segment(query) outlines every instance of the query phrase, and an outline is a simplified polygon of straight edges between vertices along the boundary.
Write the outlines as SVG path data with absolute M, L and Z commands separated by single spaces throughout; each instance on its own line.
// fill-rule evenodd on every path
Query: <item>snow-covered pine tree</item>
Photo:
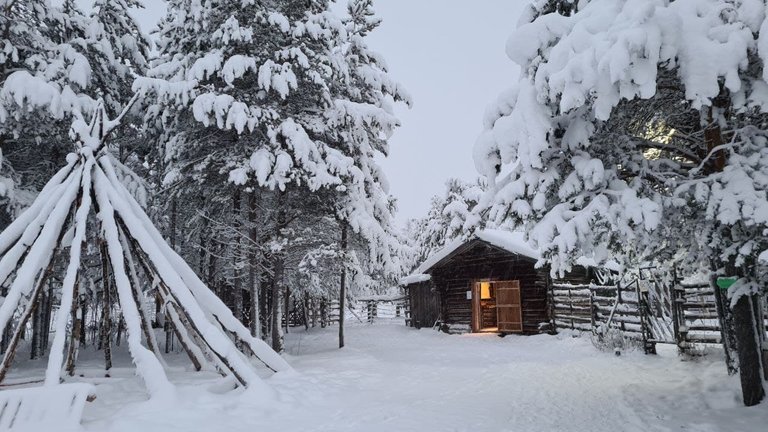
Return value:
M 430 208 L 424 217 L 410 221 L 408 230 L 417 252 L 417 263 L 422 261 L 442 248 L 452 241 L 469 234 L 469 227 L 473 227 L 476 223 L 473 211 L 484 193 L 484 183 L 479 179 L 471 183 L 453 178 L 446 181 L 445 185 L 446 191 L 441 195 L 432 196 Z
M 477 210 L 491 224 L 522 223 L 555 271 L 567 270 L 576 256 L 593 255 L 598 262 L 616 258 L 629 267 L 639 262 L 657 260 L 659 265 L 693 272 L 705 267 L 720 274 L 741 278 L 729 294 L 736 318 L 744 403 L 752 406 L 763 398 L 756 322 L 749 309 L 766 285 L 761 257 L 766 255 L 768 219 L 765 185 L 764 137 L 759 130 L 765 126 L 766 84 L 762 71 L 765 56 L 765 5 L 763 1 L 694 0 L 684 1 L 541 1 L 535 2 L 507 43 L 507 54 L 523 68 L 519 81 L 487 112 L 485 130 L 474 148 L 478 170 L 489 179 L 489 192 Z
M 385 74 L 378 57 L 360 50 L 366 46 L 358 40 L 368 31 L 360 27 L 348 32 L 349 23 L 330 13 L 328 1 L 291 1 L 278 4 L 174 1 L 169 4 L 169 14 L 160 26 L 161 57 L 146 77 L 135 82 L 136 90 L 154 94 L 157 102 L 148 108 L 147 122 L 156 130 L 159 141 L 166 143 L 160 157 L 164 160 L 165 184 L 172 187 L 177 200 L 181 197 L 221 195 L 223 187 L 233 196 L 255 193 L 270 206 L 273 234 L 268 243 L 279 240 L 286 221 L 294 220 L 283 210 L 300 209 L 309 196 L 323 190 L 336 190 L 322 210 L 351 222 L 353 230 L 364 231 L 379 243 L 372 243 L 371 254 L 392 265 L 391 243 L 386 240 L 392 206 L 381 186 L 383 176 L 372 158 L 376 152 L 386 152 L 386 145 L 380 134 L 390 130 L 395 123 L 384 98 L 393 95 L 400 100 L 397 87 Z M 270 251 L 271 267 L 284 268 L 280 251 Z M 347 55 L 360 55 L 361 59 L 351 67 L 346 65 Z M 366 139 L 366 148 L 358 148 L 353 139 Z M 233 262 L 231 272 L 241 266 Z M 348 204 L 333 204 L 345 200 Z
M 0 195 L 0 213 L 7 217 L 27 205 L 71 149 L 68 134 L 73 114 L 89 113 L 98 98 L 105 98 L 112 114 L 131 98 L 130 85 L 133 73 L 143 71 L 149 49 L 148 43 L 126 9 L 140 6 L 136 1 L 97 2 L 98 10 L 88 19 L 72 0 L 65 1 L 59 6 L 54 6 L 47 0 L 3 0 L 0 4 L 0 128 L 0 144 L 4 155 L 0 180 L 3 185 Z
M 327 141 L 353 163 L 341 176 L 343 184 L 338 188 L 334 206 L 340 229 L 341 256 L 348 263 L 341 268 L 340 305 L 344 309 L 347 275 L 348 268 L 355 267 L 356 260 L 346 247 L 351 236 L 358 235 L 366 241 L 372 269 L 380 268 L 380 274 L 393 280 L 404 272 L 400 248 L 393 225 L 394 204 L 389 194 L 385 175 L 376 160 L 376 156 L 386 156 L 389 151 L 387 140 L 399 123 L 393 112 L 392 104 L 398 102 L 411 105 L 410 95 L 389 75 L 384 58 L 370 48 L 365 38 L 380 25 L 380 19 L 375 16 L 371 0 L 350 0 L 347 7 L 347 16 L 343 21 L 345 29 L 339 44 L 332 49 L 333 78 L 331 91 L 332 99 L 324 114 L 323 126 L 318 130 Z M 339 328 L 339 346 L 344 346 L 342 321 Z

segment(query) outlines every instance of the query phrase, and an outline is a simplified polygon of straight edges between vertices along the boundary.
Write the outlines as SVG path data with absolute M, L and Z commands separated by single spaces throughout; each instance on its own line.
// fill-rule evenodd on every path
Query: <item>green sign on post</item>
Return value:
M 732 286 L 738 279 L 737 277 L 718 277 L 717 281 L 716 282 L 718 287 L 723 290 L 726 290 Z

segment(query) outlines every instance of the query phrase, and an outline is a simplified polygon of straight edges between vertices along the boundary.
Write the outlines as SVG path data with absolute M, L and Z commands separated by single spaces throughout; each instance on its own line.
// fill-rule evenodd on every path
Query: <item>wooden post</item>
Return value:
M 729 375 L 735 375 L 738 371 L 734 355 L 736 355 L 737 345 L 734 333 L 732 330 L 734 328 L 733 321 L 733 317 L 730 309 L 728 305 L 728 299 L 726 293 L 717 286 L 717 276 L 713 273 L 710 278 L 710 286 L 712 287 L 714 296 L 721 336 L 726 363 L 727 370 Z
M 594 300 L 594 293 L 590 287 L 589 294 L 590 316 L 590 320 L 592 332 L 595 333 L 597 332 L 596 323 L 597 307 Z
M 573 308 L 573 304 L 572 293 L 570 288 L 568 288 L 569 311 L 570 316 L 571 328 L 573 330 L 575 330 L 575 324 L 573 319 L 574 313 Z
M 546 280 L 547 284 L 548 304 L 549 317 L 551 325 L 551 334 L 557 334 L 557 328 L 555 308 L 554 289 L 551 278 L 547 273 Z
M 648 316 L 649 308 L 640 289 L 639 278 L 636 284 L 636 292 L 638 304 L 638 314 L 641 326 L 641 333 L 645 354 L 656 354 L 655 343 L 651 339 L 652 334 L 651 333 L 648 322 Z

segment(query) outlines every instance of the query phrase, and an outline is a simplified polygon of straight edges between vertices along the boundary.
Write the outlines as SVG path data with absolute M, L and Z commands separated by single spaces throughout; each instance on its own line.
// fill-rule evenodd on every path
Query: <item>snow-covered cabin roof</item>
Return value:
M 471 236 L 465 239 L 460 238 L 451 242 L 437 252 L 430 256 L 411 274 L 401 279 L 400 284 L 405 286 L 430 280 L 431 276 L 426 272 L 451 255 L 462 246 L 474 240 L 480 240 L 497 247 L 508 252 L 527 257 L 536 260 L 540 259 L 540 254 L 538 250 L 532 247 L 525 239 L 525 234 L 522 232 L 515 232 L 493 229 L 485 229 L 487 230 L 477 231 Z

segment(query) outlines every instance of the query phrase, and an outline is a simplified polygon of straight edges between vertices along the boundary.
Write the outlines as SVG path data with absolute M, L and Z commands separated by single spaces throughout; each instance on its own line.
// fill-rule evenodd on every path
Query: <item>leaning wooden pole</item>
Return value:
M 157 271 L 146 258 L 144 251 L 140 249 L 140 245 L 134 245 L 137 250 L 137 255 L 144 268 L 145 272 L 155 278 L 158 282 L 158 287 L 170 312 L 173 320 L 180 322 L 194 342 L 202 351 L 208 361 L 213 363 L 219 371 L 229 370 L 233 375 L 243 386 L 247 386 L 248 382 L 238 366 L 231 363 L 226 356 L 219 352 L 212 346 L 208 342 L 189 315 L 187 311 L 173 292 L 162 279 L 161 275 Z M 191 350 L 188 354 L 192 357 Z
M 64 227 L 68 222 L 80 179 L 81 173 L 75 172 L 74 179 L 70 179 L 67 192 L 51 211 L 49 220 L 40 230 L 36 240 L 28 250 L 24 261 L 18 269 L 8 296 L 0 307 L 0 316 L 5 312 L 9 317 L 18 305 L 25 285 L 36 275 L 32 272 L 38 273 L 38 280 L 28 298 L 28 302 L 20 318 L 0 366 L 0 383 L 4 379 L 13 360 L 21 334 L 27 322 L 37 306 L 40 295 L 52 270 L 56 251 L 60 246 L 65 232 Z M 0 326 L 5 327 L 8 322 L 0 317 Z M 11 314 L 7 314 L 10 308 Z
M 15 277 L 0 307 L 0 333 L 4 330 L 16 311 L 23 297 L 29 297 L 39 272 L 46 268 L 59 244 L 61 235 L 70 215 L 72 206 L 79 190 L 81 172 L 76 170 L 66 182 L 66 187 L 61 193 L 53 208 L 44 220 L 34 220 L 40 225 L 28 227 L 22 239 L 23 244 L 16 245 L 31 244 L 24 252 L 16 250 L 16 246 L 0 259 L 0 280 L 5 280 L 9 274 L 15 271 Z
M 22 314 L 11 338 L 10 343 L 0 364 L 0 384 L 3 381 L 13 361 L 21 335 L 28 321 L 37 308 L 38 302 L 42 289 L 51 273 L 53 263 L 51 262 L 46 270 L 42 272 L 36 284 L 31 297 Z
M 142 331 L 140 321 L 140 314 L 134 302 L 130 282 L 125 269 L 124 254 L 115 217 L 115 212 L 110 194 L 111 186 L 98 167 L 94 171 L 94 187 L 103 229 L 103 235 L 106 243 L 119 302 L 127 325 L 129 350 L 136 364 L 138 373 L 142 378 L 147 388 L 152 396 L 168 395 L 172 393 L 173 386 L 168 379 L 161 362 L 153 352 L 142 346 L 141 339 Z
M 285 371 L 293 369 L 288 363 L 262 340 L 251 336 L 248 328 L 238 321 L 227 307 L 199 278 L 186 262 L 168 246 L 160 233 L 132 195 L 118 179 L 108 157 L 101 157 L 100 166 L 108 177 L 114 192 L 120 198 L 114 202 L 121 207 L 118 211 L 130 213 L 136 218 L 125 231 L 138 240 L 140 245 L 151 247 L 153 253 L 149 258 L 158 264 L 161 276 L 176 278 L 181 290 L 178 294 L 183 296 L 185 307 L 187 301 L 191 307 L 190 312 L 194 311 L 194 316 L 206 315 L 215 316 L 227 330 L 234 333 L 245 342 L 257 358 L 274 371 Z M 191 293 L 191 298 L 186 296 Z
M 70 248 L 70 258 L 62 285 L 60 306 L 55 325 L 56 330 L 50 351 L 45 379 L 45 385 L 53 385 L 59 383 L 64 360 L 63 352 L 66 340 L 66 326 L 70 316 L 72 320 L 72 335 L 74 336 L 77 317 L 73 310 L 76 305 L 77 287 L 79 283 L 79 274 L 81 253 L 85 245 L 87 225 L 87 219 L 91 209 L 91 171 L 94 161 L 86 162 L 82 171 L 80 189 L 78 199 L 78 207 L 75 214 L 74 227 L 74 236 Z M 73 372 L 74 368 L 75 346 L 71 339 L 67 357 L 67 370 Z
M 166 366 L 166 365 L 156 340 L 146 308 L 141 300 L 141 293 L 139 277 L 136 271 L 136 265 L 134 261 L 126 235 L 121 226 L 118 226 L 125 257 L 125 265 L 128 270 L 128 274 L 130 282 L 134 301 L 136 304 L 140 315 L 142 328 L 146 342 L 157 358 Z
M 189 318 L 179 306 L 176 300 L 172 295 L 170 289 L 161 279 L 135 240 L 130 239 L 130 247 L 146 275 L 154 280 L 157 287 L 157 291 L 166 307 L 170 319 L 170 323 L 183 348 L 197 370 L 208 364 L 213 364 L 219 373 L 226 374 L 227 368 L 208 346 L 204 339 L 190 324 Z M 123 233 L 127 229 L 121 219 L 117 219 Z

